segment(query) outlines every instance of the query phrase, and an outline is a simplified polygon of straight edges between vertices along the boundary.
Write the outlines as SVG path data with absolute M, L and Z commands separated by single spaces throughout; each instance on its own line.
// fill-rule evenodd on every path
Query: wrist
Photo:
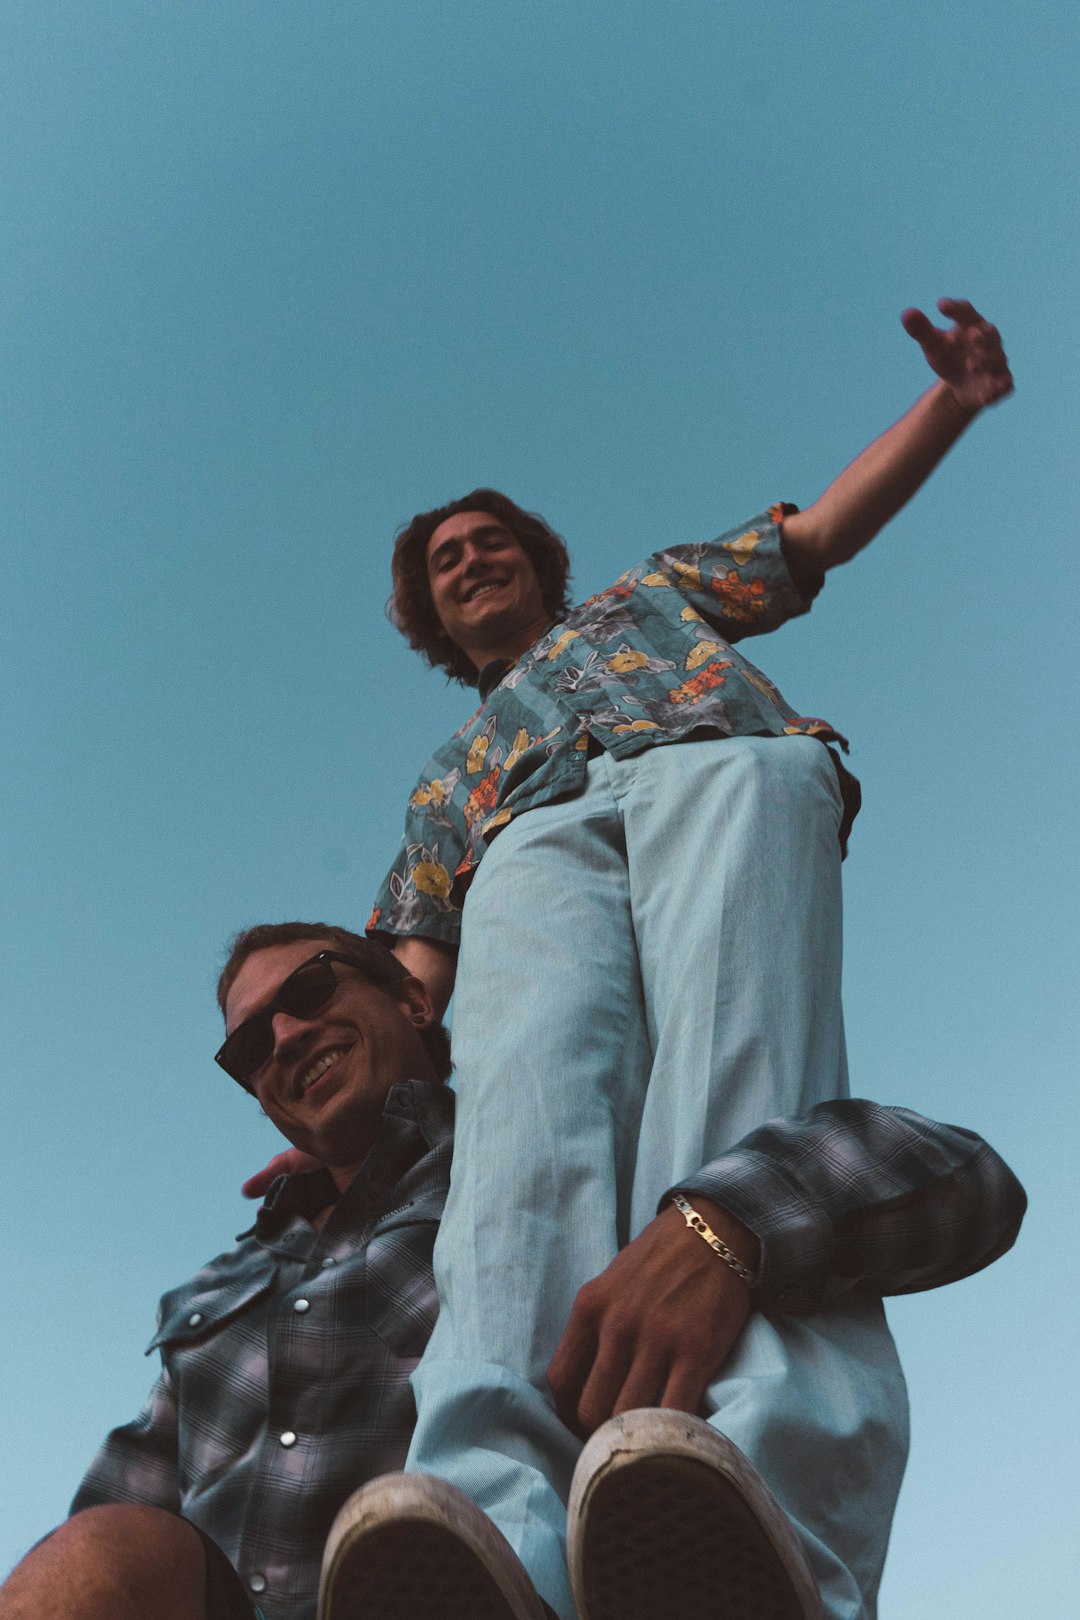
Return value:
M 757 1235 L 727 1209 L 713 1200 L 695 1193 L 680 1193 L 671 1194 L 683 1198 L 693 1213 L 710 1228 L 712 1233 L 732 1258 L 718 1252 L 718 1258 L 730 1265 L 748 1286 L 752 1287 L 760 1272 L 761 1246 Z M 669 1206 L 689 1227 L 690 1223 L 685 1212 L 673 1203 Z M 688 1235 L 709 1239 L 695 1224 Z M 741 1277 L 744 1270 L 750 1273 L 751 1277 Z

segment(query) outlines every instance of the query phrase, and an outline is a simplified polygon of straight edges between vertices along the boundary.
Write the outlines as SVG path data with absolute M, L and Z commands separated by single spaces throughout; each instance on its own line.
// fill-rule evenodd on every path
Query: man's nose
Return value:
M 472 541 L 466 541 L 462 550 L 462 561 L 463 571 L 467 574 L 473 572 L 486 561 L 486 555 L 482 548 Z
M 273 1056 L 280 1062 L 294 1055 L 297 1044 L 307 1035 L 311 1028 L 311 1021 L 295 1017 L 278 1009 L 273 1015 L 271 1025 L 274 1037 Z

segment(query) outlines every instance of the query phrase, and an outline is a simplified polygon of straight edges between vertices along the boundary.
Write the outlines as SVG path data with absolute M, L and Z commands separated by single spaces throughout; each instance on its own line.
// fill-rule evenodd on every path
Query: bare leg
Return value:
M 177 1516 L 159 1508 L 130 1505 L 90 1507 L 64 1523 L 48 1539 L 31 1550 L 0 1589 L 0 1620 L 205 1620 L 205 1554 L 196 1530 Z

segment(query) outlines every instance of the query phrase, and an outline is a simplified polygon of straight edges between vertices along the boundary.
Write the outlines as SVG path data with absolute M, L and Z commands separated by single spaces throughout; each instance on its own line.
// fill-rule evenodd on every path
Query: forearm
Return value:
M 811 577 L 847 561 L 868 544 L 920 488 L 978 412 L 958 402 L 949 386 L 938 380 L 905 415 L 855 458 L 810 507 L 782 519 L 782 546 L 794 578 Z
M 394 952 L 412 974 L 425 984 L 430 994 L 438 1017 L 442 1018 L 453 993 L 456 971 L 457 947 L 444 942 L 422 936 L 398 936 L 394 943 Z

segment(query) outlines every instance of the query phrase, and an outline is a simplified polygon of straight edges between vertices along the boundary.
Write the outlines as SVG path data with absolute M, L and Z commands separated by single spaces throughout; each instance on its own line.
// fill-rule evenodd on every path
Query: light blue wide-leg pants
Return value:
M 589 762 L 584 795 L 530 811 L 502 830 L 483 859 L 466 904 L 454 1018 L 458 1113 L 452 1186 L 434 1257 L 442 1312 L 414 1381 L 419 1421 L 407 1467 L 447 1477 L 497 1522 L 562 1620 L 575 1615 L 565 1568 L 565 1500 L 580 1445 L 554 1415 L 544 1375 L 580 1288 L 653 1218 L 660 1196 L 765 1119 L 798 1114 L 847 1090 L 841 1005 L 840 798 L 831 760 L 813 738 L 707 740 L 658 747 L 623 762 L 604 754 Z M 751 1459 L 802 1535 L 830 1620 L 870 1620 L 906 1454 L 907 1414 L 904 1382 L 879 1301 L 858 1299 L 809 1317 L 754 1315 L 707 1397 L 705 1415 Z

